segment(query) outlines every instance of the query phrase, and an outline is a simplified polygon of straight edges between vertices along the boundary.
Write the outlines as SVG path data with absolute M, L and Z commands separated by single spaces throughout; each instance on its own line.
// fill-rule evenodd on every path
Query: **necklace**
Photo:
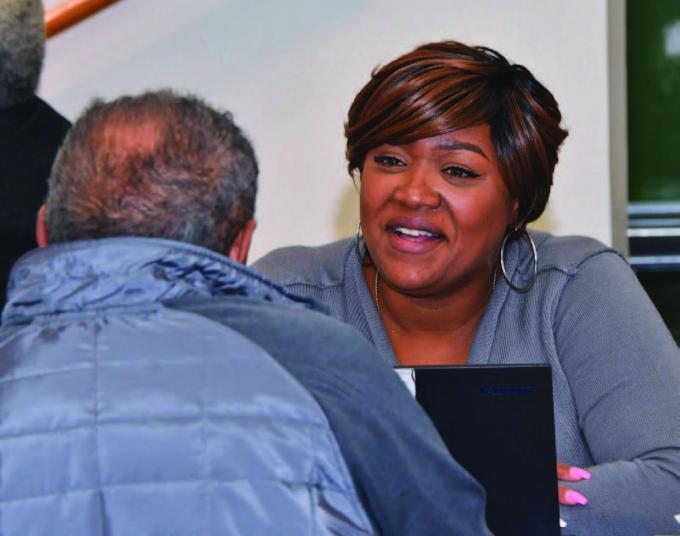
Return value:
M 375 294 L 375 300 L 377 311 L 380 316 L 381 313 L 380 307 L 379 288 L 379 272 L 377 268 L 375 270 L 374 288 Z
M 379 282 L 379 271 L 376 267 L 375 271 L 374 286 L 375 303 L 377 311 L 380 316 L 381 313 L 380 303 Z M 495 290 L 497 278 L 497 269 L 494 269 L 493 273 L 492 282 L 492 287 L 491 291 L 493 292 Z

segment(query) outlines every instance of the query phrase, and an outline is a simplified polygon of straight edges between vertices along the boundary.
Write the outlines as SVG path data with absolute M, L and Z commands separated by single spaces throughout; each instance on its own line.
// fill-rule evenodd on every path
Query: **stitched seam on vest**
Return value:
M 208 466 L 207 439 L 207 433 L 206 426 L 207 382 L 208 375 L 207 366 L 207 359 L 202 359 L 202 381 L 201 406 L 201 441 L 203 449 L 203 453 L 201 463 L 201 467 L 202 481 L 200 486 L 201 490 L 202 500 L 204 504 L 204 513 L 202 522 L 203 528 L 203 533 L 207 536 L 209 525 L 210 516 L 209 509 L 209 493 L 207 480 L 210 474 Z
M 105 427 L 111 425 L 117 426 L 126 425 L 133 426 L 137 425 L 164 424 L 184 424 L 198 421 L 197 416 L 177 417 L 155 418 L 151 419 L 141 415 L 138 420 L 130 420 L 130 418 L 122 418 L 120 420 L 100 422 L 99 425 Z M 19 439 L 27 437 L 46 435 L 54 435 L 92 428 L 92 423 L 86 423 L 81 425 L 21 433 L 0 435 L 0 442 L 6 440 Z M 304 419 L 300 419 L 277 417 L 276 422 L 299 425 L 310 428 L 319 429 L 327 431 L 329 426 L 324 423 L 317 423 Z M 216 415 L 210 417 L 210 419 L 239 421 L 240 420 L 272 422 L 272 418 L 268 416 Z
M 194 482 L 199 483 L 206 480 L 217 487 L 222 486 L 230 486 L 234 484 L 243 482 L 248 483 L 275 483 L 293 487 L 298 487 L 302 489 L 308 489 L 311 487 L 323 491 L 337 492 L 344 495 L 347 491 L 336 486 L 328 485 L 322 485 L 319 483 L 312 484 L 304 481 L 292 481 L 276 478 L 260 478 L 248 476 L 237 478 L 220 480 L 211 478 L 209 479 L 198 479 L 194 478 L 186 479 L 157 480 L 137 482 L 131 483 L 103 485 L 98 487 L 68 490 L 60 490 L 53 493 L 29 496 L 10 499 L 5 499 L 0 501 L 0 509 L 4 505 L 24 501 L 44 499 L 84 493 L 96 493 L 106 490 L 112 490 L 129 488 L 137 486 L 165 486 L 169 484 L 188 484 Z M 102 511 L 102 516 L 106 515 Z
M 312 521 L 309 525 L 309 535 L 314 536 L 316 530 L 316 524 L 318 523 L 318 519 L 316 509 L 317 498 L 315 494 L 313 488 L 307 495 L 310 502 L 310 518 Z M 313 480 L 309 479 L 310 483 Z
M 341 452 L 335 436 L 331 436 L 334 440 L 330 445 L 335 463 L 337 467 L 342 468 L 346 467 L 347 471 L 339 470 L 339 477 L 343 479 L 342 484 L 343 490 L 347 495 L 348 501 L 352 507 L 357 520 L 361 520 L 364 525 L 370 527 L 371 523 L 368 517 L 368 513 L 363 510 L 356 487 L 349 468 L 345 459 Z
M 102 487 L 102 478 L 99 433 L 100 435 L 99 421 L 100 411 L 99 388 L 99 364 L 100 360 L 99 349 L 99 335 L 96 326 L 97 319 L 95 320 L 94 339 L 94 368 L 93 372 L 94 402 L 94 416 L 95 420 L 94 425 L 94 445 L 96 465 L 97 480 L 100 490 Z M 105 508 L 105 499 L 102 493 L 98 491 L 98 497 L 101 510 L 99 529 L 103 536 L 105 533 L 105 521 L 106 517 Z
M 14 381 L 20 381 L 37 378 L 40 378 L 52 375 L 64 373 L 69 373 L 75 371 L 90 371 L 94 368 L 91 366 L 79 366 L 77 367 L 67 368 L 37 373 L 35 374 L 8 376 L 0 379 L 0 384 L 10 383 Z

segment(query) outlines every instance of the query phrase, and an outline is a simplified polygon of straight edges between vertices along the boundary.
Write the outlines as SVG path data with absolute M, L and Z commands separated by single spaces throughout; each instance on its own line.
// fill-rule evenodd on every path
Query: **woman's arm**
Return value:
M 592 479 L 568 484 L 589 498 L 586 507 L 562 507 L 562 516 L 569 524 L 564 534 L 611 534 L 621 535 L 664 534 L 680 532 L 680 526 L 673 516 L 680 514 L 680 356 L 678 348 L 650 300 L 625 261 L 613 253 L 603 253 L 591 257 L 582 264 L 576 276 L 566 285 L 556 311 L 554 327 L 558 354 L 569 381 L 577 409 L 580 427 L 596 465 L 589 469 Z

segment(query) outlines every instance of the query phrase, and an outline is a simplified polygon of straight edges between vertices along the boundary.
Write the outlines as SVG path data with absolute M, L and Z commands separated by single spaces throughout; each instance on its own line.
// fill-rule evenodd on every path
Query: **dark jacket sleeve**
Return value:
M 585 494 L 590 501 L 587 507 L 563 507 L 562 512 L 574 534 L 610 534 L 614 535 L 673 534 L 680 532 L 680 526 L 675 518 L 680 512 L 680 356 L 678 348 L 653 305 L 627 264 L 618 255 L 604 253 L 592 257 L 584 262 L 562 293 L 554 321 L 555 339 L 560 360 L 567 375 L 577 408 L 580 427 L 595 461 L 591 480 L 567 484 Z
M 453 461 L 433 426 L 393 371 L 374 353 L 374 349 L 348 331 L 347 335 L 323 347 L 340 366 L 311 367 L 294 373 L 316 398 L 326 413 L 357 486 L 384 534 L 424 535 L 459 534 L 481 535 L 488 534 L 484 519 L 484 491 L 468 473 Z
M 310 392 L 324 410 L 369 515 L 384 535 L 489 535 L 485 522 L 483 488 L 452 459 L 431 422 L 390 367 L 376 354 L 374 348 L 352 328 L 319 314 L 285 308 L 261 307 L 253 303 L 251 308 L 245 307 L 231 310 L 215 305 L 195 311 L 227 324 L 264 348 Z

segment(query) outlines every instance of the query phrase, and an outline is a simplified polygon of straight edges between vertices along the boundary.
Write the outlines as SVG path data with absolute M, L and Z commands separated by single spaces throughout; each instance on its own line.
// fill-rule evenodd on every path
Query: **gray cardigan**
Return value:
M 477 331 L 468 359 L 469 364 L 549 363 L 553 371 L 557 452 L 559 462 L 590 468 L 593 479 L 569 484 L 589 497 L 588 506 L 561 507 L 561 515 L 569 524 L 562 534 L 631 536 L 680 533 L 680 525 L 673 516 L 680 514 L 680 352 L 661 318 L 629 267 L 618 253 L 596 241 L 582 237 L 556 237 L 532 231 L 539 253 L 538 274 L 534 287 L 524 295 L 513 291 L 500 277 Z M 396 358 L 376 310 L 351 239 L 319 247 L 291 247 L 273 251 L 254 264 L 255 268 L 277 279 L 296 292 L 312 296 L 327 305 L 331 315 L 354 326 L 375 345 L 384 358 L 396 364 Z M 522 286 L 532 269 L 528 246 L 514 243 L 507 253 L 508 269 L 515 283 Z

